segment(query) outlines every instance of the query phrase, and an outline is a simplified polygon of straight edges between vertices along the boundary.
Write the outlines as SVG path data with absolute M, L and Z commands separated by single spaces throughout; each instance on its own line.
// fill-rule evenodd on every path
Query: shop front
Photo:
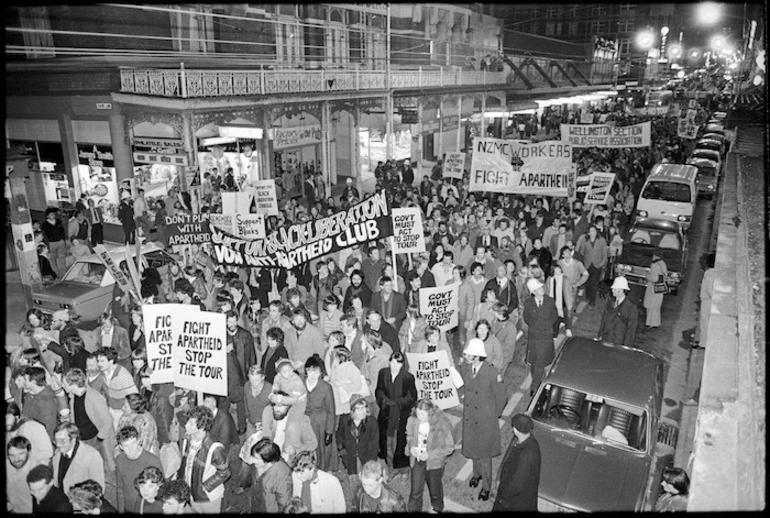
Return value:
M 197 146 L 196 158 L 200 174 L 195 176 L 192 185 L 199 185 L 205 172 L 220 177 L 223 184 L 228 180 L 228 175 L 232 172 L 232 182 L 238 190 L 244 185 L 252 183 L 262 179 L 270 178 L 269 171 L 264 165 L 264 130 L 248 121 L 235 121 L 220 124 L 212 123 L 208 124 L 196 132 Z
M 120 225 L 118 217 L 118 208 L 120 201 L 120 190 L 117 179 L 117 175 L 111 146 L 92 144 L 76 144 L 78 162 L 76 175 L 78 183 L 77 191 L 94 200 L 97 207 L 101 208 L 103 217 L 105 223 Z

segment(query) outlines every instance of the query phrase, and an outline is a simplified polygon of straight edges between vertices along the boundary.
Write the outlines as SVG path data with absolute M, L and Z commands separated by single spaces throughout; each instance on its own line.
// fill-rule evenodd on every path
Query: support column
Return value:
M 386 155 L 385 159 L 387 160 L 393 157 L 393 146 L 394 142 L 393 127 L 393 98 L 392 91 L 388 90 L 386 98 Z
M 354 161 L 352 171 L 354 178 L 354 183 L 358 189 L 359 182 L 361 181 L 361 168 L 360 145 L 359 131 L 360 129 L 361 111 L 358 102 L 356 102 L 354 123 L 352 139 L 353 139 L 354 143 L 353 147 L 354 155 L 351 159 Z
M 272 120 L 270 116 L 269 109 L 263 109 L 263 119 L 262 123 L 264 128 L 262 143 L 262 151 L 263 165 L 260 176 L 260 179 L 268 179 L 275 178 L 275 172 L 273 169 L 273 158 L 271 150 L 270 140 L 268 134 L 272 127 Z
M 188 111 L 185 111 L 181 114 L 182 118 L 182 124 L 184 148 L 188 158 L 188 169 L 191 168 L 198 167 L 196 148 L 197 150 L 196 140 L 193 128 L 192 114 Z M 187 175 L 186 171 L 179 180 L 180 190 L 186 192 L 188 188 Z
M 78 172 L 78 153 L 73 130 L 71 116 L 67 113 L 60 113 L 57 119 L 61 138 L 61 143 L 63 150 L 64 164 L 68 182 L 74 186 L 75 200 L 79 199 L 81 192 Z
M 458 123 L 456 141 L 456 151 L 460 152 L 461 148 L 461 140 L 463 131 L 462 120 L 462 95 L 458 95 L 457 110 L 458 119 Z
M 418 97 L 417 111 L 418 115 L 417 127 L 419 128 L 417 135 L 418 138 L 417 143 L 416 169 L 418 174 L 417 182 L 421 182 L 423 174 L 422 170 L 423 152 L 424 143 L 422 114 L 423 106 L 422 98 Z
M 444 124 L 443 122 L 444 118 L 443 103 L 443 96 L 438 96 L 438 103 L 439 124 L 438 133 L 439 136 L 438 141 L 438 148 L 436 152 L 437 161 L 443 159 L 443 128 Z M 434 139 L 435 142 L 435 136 Z
M 134 178 L 132 154 L 125 128 L 124 117 L 121 113 L 109 115 L 109 121 L 110 135 L 112 146 L 112 150 L 118 185 L 125 180 Z
M 480 137 L 485 139 L 486 135 L 485 113 L 486 111 L 486 93 L 482 93 L 482 97 L 481 118 L 481 133 Z
M 330 172 L 331 170 L 329 158 L 329 138 L 331 121 L 330 123 L 330 109 L 328 100 L 322 101 L 321 114 L 322 139 L 321 146 L 321 165 L 323 169 L 323 174 L 324 182 L 326 185 L 326 192 L 331 192 L 331 179 Z

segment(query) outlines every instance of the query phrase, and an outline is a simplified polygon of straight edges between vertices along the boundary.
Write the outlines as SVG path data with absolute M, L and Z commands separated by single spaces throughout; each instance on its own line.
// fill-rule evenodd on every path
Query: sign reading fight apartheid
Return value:
M 418 253 L 426 251 L 425 239 L 423 229 L 422 213 L 418 207 L 411 207 L 407 208 L 393 208 L 393 232 L 395 253 Z
M 460 405 L 457 390 L 452 380 L 451 365 L 446 351 L 441 350 L 430 353 L 406 353 L 410 373 L 414 376 L 416 389 L 418 393 L 418 399 L 426 398 L 430 400 L 443 410 Z
M 252 191 L 256 204 L 257 213 L 268 215 L 278 215 L 279 211 L 277 201 L 275 180 L 273 179 L 254 181 Z
M 678 124 L 677 131 L 679 138 L 688 139 L 694 139 L 697 137 L 698 129 L 698 125 L 692 119 L 688 118 L 683 118 L 678 120 Z
M 651 142 L 651 121 L 627 126 L 612 126 L 608 124 L 593 124 L 589 125 L 569 124 L 561 124 L 561 134 L 563 143 L 576 147 L 624 148 L 629 147 L 648 147 Z
M 420 312 L 425 318 L 428 325 L 433 325 L 444 331 L 451 329 L 458 325 L 459 289 L 459 285 L 455 283 L 447 286 L 424 288 L 419 289 Z
M 465 152 L 446 152 L 442 168 L 443 177 L 461 179 L 463 175 L 463 171 L 465 166 Z
M 508 140 L 476 137 L 473 141 L 473 149 L 470 179 L 470 192 L 479 191 L 525 194 L 535 194 L 555 196 L 566 196 L 568 176 L 572 166 L 572 151 L 570 146 L 559 141 L 545 141 L 537 143 L 525 143 Z
M 212 240 L 215 262 L 223 265 L 275 267 L 292 268 L 333 252 L 393 235 L 391 212 L 384 189 L 355 205 L 326 217 L 292 225 L 287 228 L 281 228 L 262 239 L 251 240 L 238 237 L 215 226 L 212 230 Z
M 583 202 L 585 204 L 607 204 L 607 203 L 614 180 L 616 174 L 610 173 L 595 172 L 591 174 L 590 182 Z
M 222 208 L 222 214 L 234 214 L 239 213 L 244 214 L 250 212 L 250 206 L 252 202 L 252 192 L 221 192 Z
M 147 363 L 150 370 L 150 383 L 174 383 L 174 373 L 172 357 L 172 347 L 175 342 L 172 327 L 173 320 L 184 319 L 186 314 L 193 312 L 198 313 L 200 308 L 196 305 L 166 304 L 146 304 L 142 306 L 144 329 L 144 334 L 146 339 Z
M 178 245 L 208 243 L 211 238 L 209 219 L 209 214 L 189 214 L 180 212 L 172 216 L 166 216 L 166 232 L 169 246 Z
M 172 351 L 173 382 L 176 387 L 219 395 L 227 396 L 226 318 L 224 314 L 204 311 L 190 311 L 190 306 L 180 305 L 187 310 L 171 320 L 172 336 L 174 340 Z

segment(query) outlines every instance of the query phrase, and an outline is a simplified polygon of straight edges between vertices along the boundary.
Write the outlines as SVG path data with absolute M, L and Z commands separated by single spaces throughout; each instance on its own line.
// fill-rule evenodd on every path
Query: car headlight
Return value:
M 64 303 L 60 303 L 59 306 L 60 308 L 65 309 L 71 309 L 71 306 L 68 304 Z
M 682 215 L 681 215 L 677 217 L 677 221 L 682 222 L 686 222 L 690 221 L 691 217 Z
M 616 273 L 619 275 L 624 275 L 630 272 L 631 272 L 632 268 L 630 265 L 622 264 L 618 264 L 616 267 Z
M 637 212 L 638 216 L 643 217 L 647 217 L 648 215 L 647 211 L 643 210 L 638 210 Z
M 42 305 L 42 300 L 38 299 L 33 299 L 33 304 L 38 305 Z

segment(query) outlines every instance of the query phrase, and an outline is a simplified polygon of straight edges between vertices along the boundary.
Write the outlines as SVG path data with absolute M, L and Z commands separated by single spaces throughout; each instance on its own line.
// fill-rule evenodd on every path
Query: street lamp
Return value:
M 653 45 L 655 37 L 653 31 L 646 30 L 641 32 L 637 35 L 636 42 L 638 47 L 642 50 L 648 51 Z

